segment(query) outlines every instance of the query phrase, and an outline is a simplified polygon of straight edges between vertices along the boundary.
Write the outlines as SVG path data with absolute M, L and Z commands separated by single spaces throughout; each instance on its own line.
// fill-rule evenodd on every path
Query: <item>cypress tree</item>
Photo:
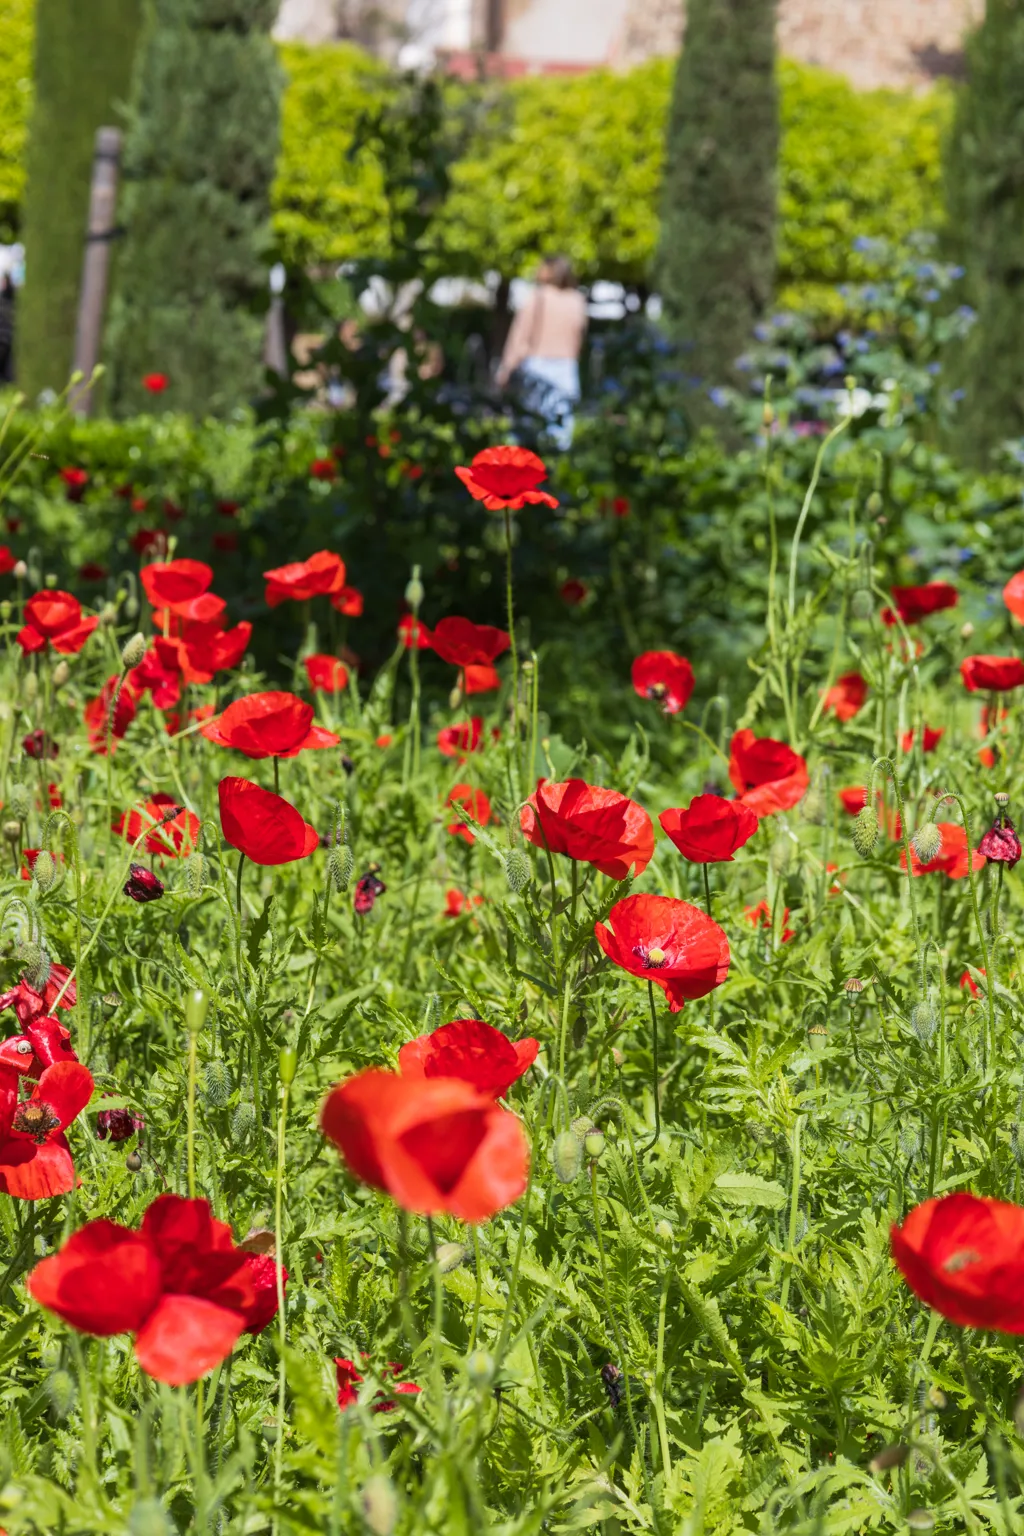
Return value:
M 266 253 L 269 242 L 270 192 L 278 151 L 281 78 L 270 30 L 278 8 L 275 0 L 151 0 L 138 52 L 125 150 L 124 246 L 120 256 L 107 345 L 112 409 L 122 416 L 145 408 L 149 402 L 141 381 L 149 371 L 166 374 L 171 382 L 164 403 L 199 414 L 224 414 L 254 394 L 261 377 L 261 349 L 267 297 Z
M 18 306 L 18 383 L 32 400 L 45 388 L 60 390 L 66 385 L 72 366 L 95 134 L 98 126 L 119 126 L 128 95 L 140 13 L 140 0 L 37 0 L 34 53 L 34 102 L 30 120 L 22 235 L 26 245 L 26 285 Z
M 656 268 L 668 332 L 683 350 L 683 369 L 704 387 L 729 381 L 733 364 L 747 346 L 754 323 L 771 302 L 775 271 L 776 190 L 779 118 L 775 57 L 776 0 L 688 0 L 685 36 L 677 70 L 667 132 L 661 230 Z
M 1024 0 L 988 0 L 985 17 L 968 43 L 969 77 L 959 98 L 946 158 L 946 184 L 950 242 L 965 266 L 967 291 L 978 317 L 953 363 L 965 392 L 956 429 L 957 444 L 966 459 L 983 464 L 991 449 L 1007 438 L 1024 436 L 1024 176 Z

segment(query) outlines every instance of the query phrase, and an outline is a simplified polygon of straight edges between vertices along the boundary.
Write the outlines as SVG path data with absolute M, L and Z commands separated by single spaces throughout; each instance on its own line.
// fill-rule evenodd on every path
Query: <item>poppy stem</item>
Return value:
M 641 1150 L 645 1154 L 651 1151 L 660 1138 L 659 1048 L 657 1012 L 654 994 L 654 985 L 652 980 L 648 977 L 648 987 L 652 1029 L 652 1052 L 653 1060 L 652 1081 L 655 1125 L 653 1139 Z
M 244 852 L 240 852 L 236 876 L 236 880 L 235 905 L 239 928 L 239 934 L 241 931 L 242 916 L 241 893 L 243 868 L 245 861 L 245 856 Z
M 531 1147 L 527 1185 L 523 1200 L 518 1239 L 501 1331 L 495 1353 L 499 1368 L 504 1356 L 513 1319 L 520 1270 L 527 1232 L 535 1163 L 535 1150 Z
M 790 1285 L 792 1264 L 797 1237 L 801 1172 L 801 1154 L 800 1139 L 803 1117 L 798 1114 L 795 1119 L 792 1144 L 791 1196 L 788 1229 L 788 1256 L 791 1262 L 786 1271 L 781 1289 L 780 1304 L 784 1311 L 787 1305 Z
M 633 1411 L 628 1364 L 624 1342 L 610 1298 L 607 1265 L 601 1221 L 601 1213 L 597 1181 L 598 1165 L 595 1160 L 590 1167 L 592 1207 L 595 1233 L 598 1247 L 605 1312 L 614 1338 L 624 1385 L 627 1414 L 635 1445 L 639 1452 L 645 1487 L 649 1503 L 654 1507 L 650 1494 L 645 1458 Z
M 285 1304 L 283 1260 L 283 1195 L 285 1175 L 286 1128 L 292 1077 L 282 1050 L 281 1091 L 281 1102 L 278 1120 L 277 1161 L 275 1187 L 275 1273 L 279 1326 L 278 1396 L 277 1407 L 277 1434 L 275 1444 L 274 1488 L 276 1504 L 279 1494 L 283 1469 L 283 1448 L 285 1413 L 287 1328 Z M 292 1051 L 291 1060 L 293 1070 L 295 1055 Z M 276 1534 L 278 1523 L 275 1515 L 274 1528 Z
M 274 792 L 279 795 L 280 794 L 279 771 L 279 758 L 274 756 L 273 761 L 274 783 Z
M 509 506 L 504 507 L 505 542 L 506 546 L 506 596 L 507 616 L 512 674 L 512 747 L 514 759 L 518 754 L 519 698 L 519 671 L 514 619 L 513 588 L 512 529 Z
M 432 1216 L 428 1214 L 426 1218 L 427 1231 L 430 1250 L 433 1288 L 432 1368 L 433 1388 L 436 1401 L 436 1411 L 440 1416 L 444 1400 L 444 1379 L 442 1365 L 444 1298 L 441 1275 L 438 1264 L 436 1239 Z
M 711 919 L 713 918 L 712 909 L 712 902 L 708 869 L 706 861 L 702 866 L 705 894 L 706 908 L 707 916 Z
M 187 1123 L 187 1171 L 188 1193 L 190 1199 L 195 1199 L 195 1111 L 197 1068 L 197 1048 L 198 1032 L 189 1028 Z
M 470 1339 L 467 1353 L 471 1354 L 476 1347 L 476 1343 L 482 1298 L 482 1258 L 480 1249 L 478 1229 L 474 1223 L 471 1228 L 473 1242 L 475 1277 L 475 1283 L 474 1306 L 471 1327 Z

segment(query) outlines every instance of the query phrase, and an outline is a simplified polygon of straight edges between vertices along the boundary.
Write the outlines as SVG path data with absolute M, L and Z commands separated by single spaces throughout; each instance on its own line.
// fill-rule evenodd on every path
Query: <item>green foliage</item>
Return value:
M 3 47 L 0 51 L 0 241 L 9 243 L 17 236 L 25 180 L 25 151 L 32 84 L 32 45 L 34 0 L 0 0 L 0 35 L 3 39 Z
M 132 112 L 125 147 L 124 245 L 119 261 L 107 341 L 112 408 L 127 415 L 144 405 L 143 375 L 153 371 L 169 375 L 168 402 L 197 414 L 225 414 L 252 396 L 260 379 L 270 190 L 278 145 L 279 71 L 269 29 L 277 10 L 271 0 L 155 0 L 139 49 L 133 85 Z
M 778 97 L 775 65 L 776 0 L 691 0 L 668 120 L 659 241 L 654 277 L 664 302 L 666 330 L 685 350 L 685 373 L 698 376 L 704 385 L 724 383 L 773 297 L 776 262 L 777 157 L 779 144 Z
M 950 141 L 948 177 L 950 240 L 966 266 L 969 291 L 979 319 L 966 343 L 960 367 L 965 396 L 958 446 L 967 458 L 981 463 L 1001 441 L 1024 434 L 1024 330 L 1021 316 L 1020 289 L 1024 243 L 1024 203 L 1019 172 L 1024 143 L 1024 14 L 1014 0 L 989 0 L 984 19 L 969 42 L 970 78 L 960 98 Z
M 19 308 L 18 357 L 19 384 L 32 400 L 44 389 L 64 389 L 72 366 L 95 134 L 99 126 L 118 126 L 122 119 L 140 16 L 140 0 L 96 0 L 85 7 L 76 0 L 36 0 L 34 87 L 22 234 L 28 250 L 26 284 Z

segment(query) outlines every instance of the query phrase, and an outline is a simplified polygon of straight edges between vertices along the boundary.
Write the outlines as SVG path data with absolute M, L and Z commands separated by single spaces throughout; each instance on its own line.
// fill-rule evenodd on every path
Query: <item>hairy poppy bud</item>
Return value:
M 70 674 L 70 668 L 66 659 L 62 658 L 53 669 L 52 680 L 55 687 L 61 687 L 69 680 Z
M 138 600 L 133 594 L 129 594 L 123 604 L 125 617 L 130 620 L 135 618 L 138 614 L 139 610 Z
M 207 1063 L 204 1070 L 204 1096 L 208 1104 L 213 1108 L 221 1108 L 225 1106 L 230 1096 L 232 1084 L 229 1070 L 223 1060 L 216 1058 Z
M 52 854 L 47 849 L 43 849 L 37 854 L 33 868 L 33 875 L 35 883 L 41 893 L 49 891 L 53 886 L 57 873 L 57 866 Z
M 36 943 L 30 941 L 19 946 L 18 957 L 27 976 L 33 982 L 38 978 L 45 967 L 48 977 L 49 969 L 49 962 L 42 948 Z M 45 980 L 40 984 L 45 984 Z
M 935 1011 L 931 1003 L 927 1001 L 921 1001 L 914 1004 L 910 1012 L 910 1024 L 915 1034 L 923 1045 L 927 1045 L 931 1041 L 937 1026 Z
M 961 639 L 967 640 L 973 637 L 974 631 L 974 625 L 969 620 L 962 625 L 960 632 Z
M 365 1522 L 372 1536 L 391 1536 L 397 1524 L 399 1512 L 398 1497 L 392 1481 L 384 1474 L 375 1474 L 367 1480 L 363 1487 L 360 1501 Z
M 131 1536 L 172 1536 L 175 1529 L 163 1507 L 157 1499 L 145 1499 L 138 1502 L 134 1507 L 129 1518 L 128 1529 Z
M 655 1225 L 655 1234 L 662 1242 L 669 1242 L 673 1240 L 674 1234 L 673 1228 L 670 1222 L 662 1217 Z
M 575 1135 L 582 1141 L 584 1137 L 596 1128 L 594 1121 L 588 1116 L 580 1116 L 573 1120 L 570 1128 Z
M 16 783 L 11 787 L 9 803 L 9 807 L 11 814 L 17 821 L 22 822 L 27 821 L 31 808 L 31 796 L 26 786 L 20 783 Z
M 438 1245 L 436 1252 L 436 1261 L 438 1269 L 441 1274 L 446 1274 L 458 1268 L 466 1257 L 467 1249 L 463 1244 L 455 1242 L 449 1242 Z
M 193 897 L 197 897 L 201 894 L 206 874 L 204 855 L 197 851 L 190 855 L 186 861 L 186 873 L 188 894 Z
M 800 813 L 807 822 L 817 825 L 823 825 L 827 819 L 828 805 L 820 777 L 816 776 L 800 803 Z
M 1024 1169 L 1024 1129 L 1019 1118 L 1010 1125 L 1010 1146 L 1012 1155 L 1020 1168 Z
M 551 1159 L 555 1174 L 559 1181 L 564 1184 L 569 1184 L 575 1181 L 582 1168 L 583 1160 L 583 1146 L 580 1138 L 571 1130 L 560 1133 L 554 1140 L 551 1150 Z
M 129 877 L 123 887 L 123 893 L 138 903 L 147 903 L 161 897 L 165 891 L 165 886 L 153 872 L 144 866 L 133 863 L 130 867 Z
M 919 1507 L 911 1511 L 907 1516 L 907 1529 L 912 1532 L 932 1532 L 935 1527 L 935 1518 L 929 1510 Z
M 922 864 L 926 864 L 938 857 L 942 847 L 942 835 L 937 825 L 931 821 L 927 821 L 918 828 L 911 839 L 912 848 L 917 857 Z
M 239 1143 L 245 1141 L 255 1128 L 256 1122 L 255 1108 L 251 1100 L 242 1100 L 236 1107 L 231 1124 L 231 1137 L 234 1142 Z
M 858 812 L 853 825 L 852 838 L 856 851 L 863 857 L 869 857 L 875 846 L 879 835 L 879 826 L 877 814 L 872 806 L 866 805 Z
M 516 894 L 520 893 L 530 881 L 531 875 L 531 865 L 528 857 L 523 849 L 518 847 L 510 850 L 505 857 L 504 864 L 506 879 L 509 889 Z
M 54 1370 L 46 1380 L 45 1391 L 57 1420 L 66 1420 L 74 1405 L 76 1396 L 76 1385 L 72 1376 L 65 1370 Z
M 866 510 L 869 517 L 875 517 L 883 510 L 883 503 L 881 495 L 877 490 L 870 492 L 866 502 Z
M 34 702 L 38 696 L 38 680 L 34 672 L 28 672 L 24 678 L 22 684 L 22 695 L 25 701 L 30 704 Z
M 126 672 L 140 666 L 147 652 L 147 643 L 145 637 L 138 632 L 127 641 L 122 649 L 121 656 L 122 666 Z
M 351 848 L 347 844 L 331 849 L 328 859 L 328 870 L 330 879 L 336 891 L 343 892 L 348 888 L 354 868 L 354 855 Z
M 20 821 L 10 820 L 3 823 L 3 833 L 4 839 L 13 845 L 20 843 L 22 830 Z
M 851 599 L 851 611 L 854 618 L 863 621 L 871 617 L 875 607 L 873 595 L 868 588 L 858 588 L 853 593 Z
M 920 1132 L 917 1125 L 906 1122 L 905 1121 L 899 1133 L 898 1141 L 901 1153 L 906 1159 L 911 1160 L 917 1156 L 920 1150 Z
M 482 1349 L 476 1349 L 466 1358 L 465 1367 L 467 1376 L 471 1384 L 479 1390 L 486 1390 L 493 1380 L 496 1367 L 496 1363 L 489 1351 Z

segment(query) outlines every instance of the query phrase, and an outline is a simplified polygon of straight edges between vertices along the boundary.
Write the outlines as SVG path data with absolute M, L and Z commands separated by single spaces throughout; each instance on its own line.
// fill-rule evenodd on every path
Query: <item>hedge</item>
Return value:
M 0 240 L 7 244 L 15 238 L 19 226 L 20 209 L 25 183 L 25 151 L 32 82 L 33 0 L 0 0 L 0 178 Z

